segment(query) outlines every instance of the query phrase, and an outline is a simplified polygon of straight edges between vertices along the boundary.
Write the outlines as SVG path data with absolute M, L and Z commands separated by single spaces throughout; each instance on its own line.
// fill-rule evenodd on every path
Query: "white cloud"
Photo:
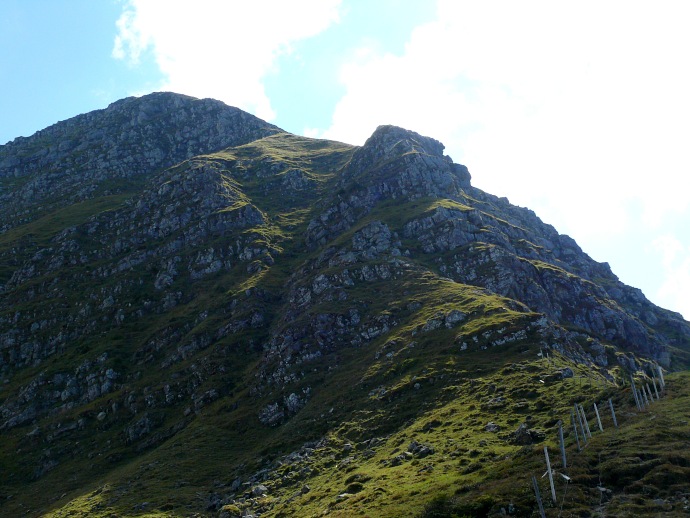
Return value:
M 160 88 L 199 97 L 211 97 L 242 108 L 268 120 L 274 119 L 275 114 L 261 80 L 274 68 L 276 59 L 281 53 L 290 52 L 291 46 L 300 40 L 314 36 L 338 21 L 339 0 L 269 0 L 246 2 L 218 0 L 129 0 L 117 24 L 118 31 L 113 48 L 113 57 L 137 64 L 147 51 L 151 52 L 166 81 Z
M 664 280 L 657 295 L 660 299 L 671 301 L 670 306 L 681 313 L 686 319 L 690 319 L 690 299 L 688 295 L 690 291 L 690 246 L 682 243 L 674 235 L 662 235 L 653 242 L 654 248 L 660 253 L 664 274 Z
M 323 131 L 317 128 L 307 127 L 305 127 L 302 132 L 302 134 L 306 137 L 320 139 L 318 138 L 322 138 L 322 135 Z
M 652 5 L 633 2 L 480 2 L 439 0 L 437 21 L 416 28 L 401 56 L 363 48 L 352 62 L 343 65 L 341 79 L 348 91 L 337 105 L 327 136 L 360 144 L 378 124 L 393 123 L 442 139 L 450 155 L 469 166 L 477 185 L 489 191 L 507 195 L 520 204 L 540 205 L 545 218 L 558 221 L 568 230 L 611 233 L 626 230 L 631 201 L 640 201 L 648 226 L 659 226 L 666 214 L 687 212 L 689 202 L 682 189 L 667 189 L 690 171 L 683 143 L 690 141 L 690 69 L 684 65 L 690 36 L 683 23 L 690 13 L 690 4 L 666 2 Z M 609 224 L 597 225 L 603 215 Z

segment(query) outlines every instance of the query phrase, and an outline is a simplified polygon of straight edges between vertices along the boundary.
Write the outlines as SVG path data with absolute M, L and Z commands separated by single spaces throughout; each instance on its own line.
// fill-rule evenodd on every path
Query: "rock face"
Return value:
M 464 188 L 470 188 L 470 176 L 466 167 L 453 163 L 450 158 L 442 154 L 444 146 L 436 140 L 393 126 L 380 126 L 361 148 L 356 151 L 350 161 L 340 174 L 338 180 L 339 195 L 331 201 L 332 205 L 325 208 L 317 219 L 312 220 L 307 230 L 307 242 L 312 246 L 323 245 L 367 214 L 379 203 L 386 200 L 413 200 L 423 197 L 441 197 L 458 196 Z
M 4 185 L 0 192 L 0 212 L 3 231 L 31 220 L 35 206 L 40 205 L 42 209 L 78 202 L 105 193 L 113 194 L 122 190 L 125 184 L 199 154 L 230 146 L 244 144 L 279 131 L 279 129 L 240 110 L 211 99 L 200 100 L 171 93 L 156 93 L 139 98 L 128 98 L 115 102 L 106 109 L 88 113 L 54 125 L 26 138 L 20 137 L 0 148 L 0 176 L 11 189 Z
M 251 426 L 277 428 L 314 405 L 330 375 L 361 356 L 374 358 L 361 378 L 371 401 L 393 400 L 400 389 L 382 382 L 416 365 L 405 359 L 417 348 L 450 348 L 457 353 L 516 344 L 556 351 L 575 362 L 605 371 L 637 369 L 643 356 L 667 367 L 680 359 L 672 351 L 690 349 L 690 326 L 678 315 L 652 305 L 640 291 L 620 283 L 607 265 L 593 261 L 568 237 L 540 221 L 534 213 L 472 187 L 468 170 L 444 155 L 441 142 L 394 126 L 380 126 L 362 147 L 294 136 L 221 102 L 162 93 L 119 101 L 103 110 L 79 116 L 0 147 L 0 432 L 20 448 L 28 440 L 51 442 L 50 455 L 28 455 L 32 478 L 42 478 L 74 457 L 96 454 L 115 462 L 166 442 L 211 408 L 252 416 Z M 419 394 L 435 381 L 422 371 L 409 382 Z M 514 440 L 524 445 L 536 438 L 518 428 Z M 432 455 L 434 449 L 415 443 L 412 455 Z M 75 438 L 93 436 L 89 452 Z M 503 397 L 495 396 L 491 408 L 506 406 Z M 318 415 L 328 416 L 334 409 L 322 408 Z

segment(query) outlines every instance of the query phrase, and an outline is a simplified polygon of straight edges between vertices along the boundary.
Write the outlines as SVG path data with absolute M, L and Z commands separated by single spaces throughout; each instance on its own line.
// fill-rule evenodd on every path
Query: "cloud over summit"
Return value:
M 201 97 L 212 97 L 251 112 L 264 119 L 270 120 L 275 117 L 275 111 L 266 93 L 262 80 L 275 64 L 278 55 L 288 52 L 295 42 L 314 36 L 338 21 L 340 0 L 297 0 L 289 2 L 274 0 L 251 2 L 232 2 L 213 0 L 197 0 L 192 3 L 180 0 L 130 0 L 117 23 L 118 33 L 114 42 L 113 57 L 136 63 L 149 51 L 166 80 L 159 88 Z

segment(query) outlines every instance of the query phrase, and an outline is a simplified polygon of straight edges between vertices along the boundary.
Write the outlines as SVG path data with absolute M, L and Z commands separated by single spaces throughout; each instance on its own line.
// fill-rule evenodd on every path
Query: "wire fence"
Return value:
M 561 456 L 559 470 L 553 466 L 549 454 L 548 446 L 544 446 L 543 453 L 546 472 L 539 477 L 532 475 L 531 481 L 540 518 L 546 518 L 546 509 L 542 496 L 539 479 L 548 479 L 548 493 L 552 502 L 548 509 L 556 509 L 560 518 L 564 508 L 569 486 L 574 483 L 568 473 L 568 462 L 564 431 L 572 431 L 577 454 L 587 448 L 594 433 L 606 433 L 600 410 L 601 405 L 602 413 L 607 406 L 611 416 L 611 422 L 615 430 L 619 427 L 613 400 L 610 396 L 607 400 L 592 401 L 586 404 L 592 417 L 588 417 L 585 407 L 579 403 L 575 403 L 571 411 L 569 421 L 565 423 L 561 420 L 557 423 L 558 442 Z M 646 412 L 653 403 L 665 395 L 665 382 L 662 369 L 658 364 L 652 364 L 650 372 L 642 372 L 641 379 L 636 380 L 633 373 L 629 373 L 630 391 L 638 413 Z M 543 352 L 539 354 L 551 364 L 551 360 Z M 602 496 L 606 492 L 606 488 L 597 486 Z M 565 483 L 561 485 L 555 483 L 557 479 L 562 479 Z M 561 493 L 559 505 L 558 491 L 559 487 Z M 627 387 L 619 387 L 620 390 L 627 390 Z M 590 386 L 592 381 L 588 375 Z M 592 419 L 593 426 L 589 427 Z

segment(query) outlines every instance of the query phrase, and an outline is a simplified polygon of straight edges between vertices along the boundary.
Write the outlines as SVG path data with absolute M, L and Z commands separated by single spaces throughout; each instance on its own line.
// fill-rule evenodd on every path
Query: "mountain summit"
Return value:
M 128 98 L 115 102 L 105 109 L 91 112 L 51 126 L 27 138 L 20 137 L 0 148 L 0 179 L 4 180 L 0 194 L 0 213 L 4 230 L 27 220 L 26 216 L 33 213 L 33 206 L 49 204 L 56 207 L 66 204 L 65 197 L 72 203 L 90 198 L 104 190 L 113 190 L 117 185 L 175 164 L 196 155 L 230 146 L 244 144 L 281 130 L 245 112 L 211 99 L 200 99 L 169 93 L 155 93 L 139 98 Z
M 476 463 L 520 458 L 523 445 L 539 441 L 574 400 L 598 397 L 597 387 L 618 387 L 686 366 L 690 360 L 690 324 L 674 313 L 655 306 L 638 290 L 620 282 L 606 263 L 598 263 L 531 211 L 473 187 L 468 169 L 445 156 L 441 142 L 395 126 L 380 126 L 362 147 L 296 136 L 220 102 L 165 92 L 120 101 L 0 146 L 0 463 L 0 509 L 9 514 L 189 516 L 193 512 L 217 516 L 400 515 L 401 506 L 415 514 L 452 483 L 469 493 L 493 488 Z M 470 495 L 466 512 L 498 512 L 511 497 L 524 515 L 531 513 L 529 497 L 495 486 L 496 498 L 485 507 Z M 520 440 L 492 432 L 526 422 Z M 410 495 L 399 496 L 399 485 L 409 484 Z

